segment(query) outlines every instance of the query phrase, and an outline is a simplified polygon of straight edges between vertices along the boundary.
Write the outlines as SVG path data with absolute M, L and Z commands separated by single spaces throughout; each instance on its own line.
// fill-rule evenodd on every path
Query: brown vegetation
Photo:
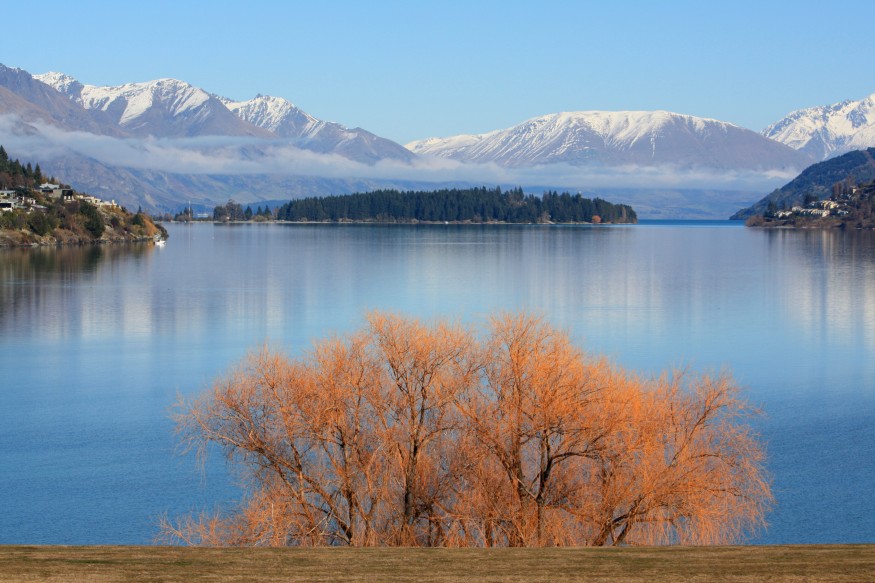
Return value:
M 857 583 L 871 580 L 875 567 L 875 545 L 842 545 L 792 546 L 698 547 L 443 549 L 379 548 L 241 548 L 229 549 L 177 547 L 65 546 L 0 546 L 0 582 L 152 582 L 218 583 L 223 582 L 347 582 L 378 581 L 382 583 L 464 582 L 519 583 L 582 581 L 589 583 L 661 583 L 722 581 L 736 583 L 797 583 L 802 582 Z
M 645 380 L 580 351 L 564 333 L 525 313 L 492 318 L 484 334 L 445 321 L 430 325 L 381 313 L 370 314 L 366 328 L 350 336 L 320 341 L 306 356 L 293 360 L 266 349 L 252 356 L 197 400 L 180 404 L 179 430 L 190 445 L 202 451 L 217 444 L 249 479 L 247 500 L 232 514 L 191 516 L 162 523 L 164 541 L 203 545 L 508 546 L 711 544 L 734 542 L 761 526 L 772 497 L 762 469 L 763 453 L 745 422 L 751 413 L 728 374 L 696 377 L 681 373 Z

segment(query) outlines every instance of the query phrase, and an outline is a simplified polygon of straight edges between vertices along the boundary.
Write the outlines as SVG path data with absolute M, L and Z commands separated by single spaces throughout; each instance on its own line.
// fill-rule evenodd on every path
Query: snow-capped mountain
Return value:
M 734 210 L 761 197 L 759 184 L 774 182 L 777 169 L 785 174 L 808 165 L 808 155 L 732 124 L 666 112 L 578 112 L 541 116 L 504 131 L 414 142 L 406 148 L 361 129 L 319 120 L 282 98 L 262 96 L 240 102 L 223 98 L 179 80 L 167 79 L 109 87 L 90 86 L 59 72 L 32 77 L 27 71 L 0 66 L 0 142 L 14 155 L 40 160 L 42 169 L 83 190 L 151 210 L 172 210 L 190 201 L 212 207 L 232 197 L 242 203 L 348 192 L 353 189 L 392 188 L 404 189 L 499 183 L 542 189 L 577 188 L 619 202 L 633 201 L 642 216 L 712 218 L 725 215 L 727 200 Z M 449 164 L 419 159 L 415 152 L 473 162 L 490 162 L 512 168 L 498 170 L 492 165 Z M 656 171 L 641 173 L 646 165 Z
M 801 168 L 810 162 L 805 154 L 766 138 L 752 131 L 724 122 L 663 111 L 582 111 L 552 114 L 533 118 L 511 128 L 477 135 L 463 135 L 446 138 L 432 138 L 407 144 L 408 149 L 419 154 L 443 157 L 469 162 L 491 162 L 510 167 L 532 166 L 557 163 L 576 165 L 595 164 L 610 166 L 632 165 L 647 166 L 705 167 L 719 169 L 739 169 Z
M 33 77 L 52 87 L 94 115 L 95 119 L 104 124 L 114 124 L 134 136 L 177 137 L 188 137 L 214 135 L 231 136 L 272 137 L 270 133 L 242 121 L 219 100 L 203 90 L 182 81 L 171 79 L 162 79 L 140 83 L 131 83 L 119 86 L 99 86 L 84 85 L 68 75 L 51 72 Z
M 83 131 L 105 135 L 118 135 L 122 133 L 116 128 L 104 127 L 80 107 L 66 99 L 54 89 L 34 79 L 28 72 L 21 69 L 8 67 L 0 64 L 0 114 L 14 114 L 24 123 L 38 122 L 59 127 L 68 130 Z
M 400 145 L 359 128 L 350 129 L 340 124 L 318 120 L 283 98 L 259 95 L 251 100 L 238 102 L 210 93 L 179 80 L 165 79 L 114 86 L 97 86 L 85 85 L 66 74 L 50 72 L 33 77 L 52 87 L 89 112 L 97 122 L 106 126 L 115 126 L 134 136 L 175 137 L 226 136 L 262 138 L 266 140 L 282 140 L 299 148 L 320 153 L 336 154 L 359 162 L 372 163 L 385 159 L 409 161 L 415 156 Z
M 763 135 L 807 154 L 820 161 L 853 150 L 875 146 L 875 93 L 861 100 L 849 100 L 831 105 L 818 106 L 793 111 L 784 118 L 763 130 Z
M 384 158 L 409 161 L 414 157 L 408 150 L 393 141 L 381 138 L 360 128 L 351 129 L 337 123 L 319 120 L 311 116 L 287 100 L 277 97 L 258 95 L 249 101 L 235 102 L 226 98 L 219 97 L 223 104 L 240 119 L 257 127 L 268 130 L 281 138 L 292 139 L 299 147 L 322 153 L 336 153 L 349 158 L 365 162 L 375 162 Z
M 320 121 L 311 116 L 286 99 L 259 94 L 251 100 L 238 102 L 220 96 L 216 97 L 233 113 L 240 119 L 258 127 L 266 129 L 281 137 L 301 137 Z

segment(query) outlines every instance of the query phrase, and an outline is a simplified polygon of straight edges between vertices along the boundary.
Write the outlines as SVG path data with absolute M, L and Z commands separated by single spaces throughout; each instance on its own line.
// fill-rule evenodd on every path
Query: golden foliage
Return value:
M 762 449 L 746 422 L 752 413 L 728 374 L 697 377 L 680 373 L 644 380 L 578 350 L 565 333 L 528 314 L 494 316 L 481 334 L 447 321 L 428 324 L 394 315 L 372 313 L 364 330 L 346 337 L 322 340 L 309 353 L 293 360 L 266 349 L 252 355 L 196 401 L 180 403 L 178 431 L 198 451 L 218 445 L 249 479 L 247 499 L 230 516 L 204 515 L 161 521 L 164 541 L 206 545 L 515 546 L 731 543 L 761 527 L 773 497 L 764 474 Z

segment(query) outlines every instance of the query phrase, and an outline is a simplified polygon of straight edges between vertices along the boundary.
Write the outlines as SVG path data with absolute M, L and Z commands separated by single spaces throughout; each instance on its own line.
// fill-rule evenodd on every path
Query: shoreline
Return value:
M 166 237 L 157 240 L 154 236 L 146 236 L 131 238 L 117 238 L 90 240 L 80 239 L 72 240 L 58 240 L 52 237 L 52 241 L 43 240 L 39 241 L 15 242 L 7 239 L 7 233 L 0 230 L 0 249 L 18 249 L 55 247 L 59 248 L 68 247 L 75 247 L 96 245 L 100 246 L 107 245 L 144 243 L 152 242 L 154 244 L 159 241 L 165 241 Z
M 272 224 L 293 225 L 403 225 L 436 225 L 459 226 L 463 225 L 478 226 L 507 226 L 511 225 L 530 226 L 565 226 L 569 225 L 582 226 L 612 226 L 637 225 L 638 222 L 615 223 L 605 222 L 596 223 L 590 222 L 541 222 L 537 223 L 523 222 L 486 221 L 482 222 L 466 221 L 428 221 L 420 220 L 398 221 L 361 220 L 325 221 L 291 221 L 281 220 L 259 221 L 217 221 L 211 220 L 177 221 L 158 221 L 163 223 L 186 225 L 193 224 L 230 225 L 268 225 Z
M 801 225 L 791 224 L 768 224 L 746 225 L 744 226 L 755 229 L 761 229 L 770 230 L 774 229 L 793 230 L 817 230 L 840 231 L 874 231 L 875 227 L 849 227 L 843 224 L 835 225 L 805 224 Z

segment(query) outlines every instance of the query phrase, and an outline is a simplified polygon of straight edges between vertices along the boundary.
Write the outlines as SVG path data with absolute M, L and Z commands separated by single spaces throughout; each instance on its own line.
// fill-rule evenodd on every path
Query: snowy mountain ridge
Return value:
M 250 100 L 238 102 L 222 97 L 217 98 L 240 119 L 252 125 L 269 131 L 280 138 L 294 140 L 299 147 L 323 153 L 333 152 L 354 159 L 367 162 L 375 162 L 384 158 L 407 161 L 412 160 L 415 156 L 399 144 L 375 135 L 360 128 L 351 129 L 337 123 L 316 119 L 284 98 L 260 95 Z
M 130 83 L 119 86 L 99 86 L 85 85 L 64 73 L 51 72 L 33 77 L 54 88 L 85 109 L 95 113 L 97 118 L 104 123 L 115 124 L 134 135 L 141 136 L 171 137 L 209 135 L 219 135 L 269 137 L 268 133 L 244 123 L 224 106 L 220 101 L 203 90 L 183 81 L 167 78 L 144 82 Z
M 269 96 L 258 94 L 254 99 L 239 102 L 220 96 L 216 96 L 223 104 L 239 118 L 251 124 L 268 130 L 280 136 L 290 137 L 286 134 L 300 135 L 317 124 L 319 120 L 311 116 L 284 98 Z
M 430 138 L 409 143 L 405 147 L 418 154 L 482 163 L 493 162 L 504 166 L 513 167 L 560 163 L 576 165 L 591 163 L 610 165 L 673 165 L 682 167 L 743 168 L 772 168 L 803 167 L 809 160 L 788 147 L 764 138 L 754 132 L 726 122 L 665 111 L 579 111 L 557 113 L 532 118 L 510 128 L 476 135 L 466 134 L 444 138 Z
M 98 86 L 84 85 L 68 75 L 53 72 L 34 76 L 34 78 L 52 87 L 94 115 L 101 123 L 116 126 L 135 136 L 176 137 L 220 136 L 237 136 L 286 141 L 299 148 L 316 152 L 337 154 L 348 159 L 371 164 L 383 159 L 410 161 L 415 156 L 400 145 L 359 128 L 350 129 L 340 124 L 318 120 L 283 98 L 259 95 L 250 100 L 239 102 L 210 93 L 183 81 L 168 78 L 116 86 Z
M 407 187 L 415 181 L 421 190 L 430 185 L 493 183 L 553 188 L 608 189 L 658 217 L 723 215 L 729 200 L 734 208 L 751 204 L 780 177 L 796 174 L 814 161 L 804 131 L 790 132 L 790 121 L 772 126 L 798 138 L 781 143 L 731 123 L 665 111 L 572 111 L 534 117 L 507 129 L 411 142 L 407 148 L 363 130 L 317 119 L 283 98 L 260 95 L 243 102 L 221 97 L 177 79 L 160 79 L 111 87 L 89 86 L 62 72 L 37 75 L 0 65 L 0 126 L 4 143 L 46 159 L 45 169 L 65 177 L 79 187 L 149 208 L 171 208 L 180 201 L 201 200 L 207 205 L 222 203 L 230 196 L 241 201 L 340 193 L 351 188 Z M 868 102 L 844 102 L 823 109 L 807 129 L 824 127 L 830 116 L 843 115 L 841 132 L 854 132 L 860 146 L 870 145 L 872 96 Z M 793 121 L 805 121 L 807 110 L 794 113 Z M 454 164 L 428 157 L 454 159 Z M 97 137 L 84 139 L 82 132 Z
M 793 111 L 782 119 L 763 130 L 763 135 L 806 153 L 819 161 L 857 149 L 864 149 L 875 145 L 875 93 L 859 100 L 847 100 L 830 105 L 817 106 Z

